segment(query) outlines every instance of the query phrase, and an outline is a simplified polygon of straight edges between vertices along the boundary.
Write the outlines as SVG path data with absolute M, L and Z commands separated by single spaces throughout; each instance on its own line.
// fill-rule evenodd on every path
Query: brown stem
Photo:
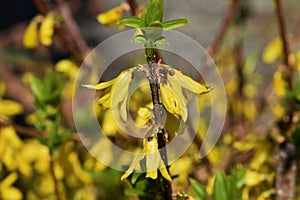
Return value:
M 290 200 L 294 199 L 294 192 L 296 180 L 295 181 L 296 173 L 296 167 L 295 156 L 296 154 L 295 145 L 287 141 L 283 141 L 278 147 L 277 160 L 276 188 L 277 195 L 276 200 Z M 290 90 L 292 90 L 292 75 L 293 71 L 292 67 L 289 63 L 288 56 L 289 58 L 289 48 L 287 38 L 287 34 L 284 16 L 282 5 L 280 0 L 274 0 L 276 9 L 276 14 L 281 38 L 283 46 L 283 58 L 282 63 L 284 66 L 284 77 L 287 83 Z M 294 108 L 292 103 L 288 103 L 286 114 L 278 124 L 278 128 L 280 129 L 281 133 L 286 135 L 292 129 L 293 125 Z
M 292 69 L 290 65 L 289 64 L 288 58 L 289 56 L 289 48 L 287 38 L 287 34 L 284 16 L 281 1 L 279 0 L 274 0 L 276 9 L 276 15 L 278 23 L 280 34 L 283 46 L 283 63 L 285 67 L 285 77 L 288 84 L 290 88 L 292 87 L 291 80 L 292 73 Z
M 80 64 L 83 60 L 83 55 L 88 52 L 87 51 L 85 47 L 85 42 L 80 35 L 80 33 L 76 29 L 72 29 L 75 27 L 68 27 L 75 21 L 72 19 L 72 23 L 68 22 L 69 23 L 64 22 L 64 26 L 58 26 L 56 30 L 57 34 L 60 38 L 61 42 L 65 48 L 75 60 Z M 45 15 L 49 12 L 49 10 L 47 6 L 43 0 L 33 0 L 33 1 L 37 8 L 40 13 L 40 14 Z M 68 16 L 64 16 L 65 20 L 67 19 L 67 21 L 71 19 L 72 17 Z M 78 45 L 79 44 L 77 48 L 74 44 L 74 42 Z M 75 34 L 75 38 L 73 38 L 74 36 L 74 31 L 76 32 Z
M 55 175 L 54 162 L 54 158 L 51 152 L 50 155 L 50 171 L 52 179 L 54 184 L 54 188 L 55 192 L 56 200 L 60 200 L 61 199 L 59 194 L 58 183 L 58 182 Z
M 71 34 L 73 42 L 75 43 L 80 53 L 83 55 L 87 53 L 88 53 L 89 49 L 87 45 L 80 32 L 79 28 L 76 23 L 72 15 L 69 7 L 67 3 L 63 0 L 56 0 L 59 9 L 61 14 L 62 14 L 63 18 L 64 26 L 65 24 L 67 28 L 69 33 Z
M 211 51 L 211 56 L 214 57 L 217 52 L 218 49 L 222 41 L 229 26 L 233 18 L 235 12 L 237 8 L 237 6 L 238 0 L 232 0 L 232 1 L 227 10 L 226 14 L 219 32 L 214 42 L 213 43 Z
M 127 4 L 128 3 L 130 7 L 131 15 L 134 16 L 136 15 L 137 5 L 136 1 L 134 0 L 127 0 Z
M 162 117 L 162 108 L 163 110 L 160 100 L 160 96 L 159 91 L 160 89 L 158 79 L 156 72 L 156 68 L 158 64 L 154 61 L 156 60 L 155 54 L 156 49 L 152 49 L 153 54 L 148 54 L 148 52 L 146 48 L 145 52 L 148 64 L 148 66 L 150 74 L 149 81 L 154 109 L 153 108 L 155 124 L 159 129 L 157 134 L 158 146 L 159 150 L 160 148 L 160 153 L 166 167 L 169 172 L 168 160 L 167 157 L 165 135 L 167 133 L 164 127 Z M 163 177 L 164 195 L 166 200 L 172 200 L 172 189 L 171 182 L 170 182 Z

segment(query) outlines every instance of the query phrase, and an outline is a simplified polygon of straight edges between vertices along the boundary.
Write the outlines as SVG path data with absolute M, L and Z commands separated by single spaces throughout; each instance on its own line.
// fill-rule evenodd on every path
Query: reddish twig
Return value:
M 134 0 L 127 0 L 127 4 L 128 3 L 130 7 L 131 15 L 134 16 L 136 15 L 137 5 L 136 1 Z
M 54 158 L 53 154 L 52 156 L 52 151 L 50 154 L 50 171 L 51 175 L 54 185 L 54 190 L 56 198 L 56 200 L 60 200 L 61 199 L 59 194 L 58 183 L 55 173 Z
M 64 47 L 77 62 L 81 63 L 83 59 L 83 55 L 88 52 L 87 47 L 87 46 L 81 36 L 80 32 L 79 32 L 77 27 L 71 15 L 67 14 L 65 14 L 69 12 L 64 11 L 62 14 L 64 18 L 64 25 L 62 26 L 57 27 L 56 31 Z M 40 14 L 45 15 L 49 12 L 49 10 L 47 6 L 43 0 L 33 0 L 34 3 Z M 65 10 L 65 8 L 62 9 Z M 76 43 L 77 47 L 75 45 Z
M 296 180 L 296 167 L 295 156 L 296 154 L 295 145 L 287 141 L 285 141 L 280 144 L 278 148 L 277 159 L 277 171 L 276 180 L 277 200 L 290 200 L 294 199 L 294 191 Z M 280 34 L 283 46 L 283 58 L 282 63 L 284 67 L 284 71 L 285 79 L 287 83 L 290 90 L 292 89 L 292 77 L 293 69 L 289 62 L 289 48 L 287 38 L 287 34 L 284 16 L 282 5 L 280 0 L 274 0 L 276 9 L 276 13 L 278 24 Z M 288 104 L 286 113 L 282 120 L 277 124 L 282 134 L 285 134 L 291 130 L 293 126 L 294 109 L 292 104 Z
M 289 56 L 289 47 L 287 38 L 287 34 L 284 16 L 281 1 L 279 0 L 275 0 L 276 14 L 277 19 L 280 33 L 281 38 L 283 46 L 283 63 L 285 67 L 285 77 L 288 84 L 291 89 L 292 84 L 291 83 L 292 69 L 290 65 L 288 60 Z
M 84 55 L 85 54 L 89 51 L 89 49 L 87 45 L 80 32 L 79 28 L 76 23 L 72 15 L 69 7 L 67 3 L 63 0 L 58 0 L 55 2 L 57 2 L 59 10 L 63 17 L 63 21 L 69 31 L 67 31 L 71 34 L 73 42 L 75 43 L 80 53 Z
M 211 56 L 214 57 L 221 43 L 228 28 L 233 18 L 235 12 L 237 8 L 237 6 L 238 0 L 232 0 L 232 2 L 229 6 L 227 10 L 226 14 L 219 32 L 214 42 L 213 43 L 211 50 Z

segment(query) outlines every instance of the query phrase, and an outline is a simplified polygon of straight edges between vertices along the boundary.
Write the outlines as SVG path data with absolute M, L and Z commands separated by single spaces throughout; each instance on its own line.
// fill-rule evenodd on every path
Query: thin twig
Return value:
M 72 39 L 73 41 L 76 45 L 80 53 L 83 54 L 83 55 L 88 53 L 89 49 L 85 41 L 80 32 L 79 28 L 76 23 L 72 15 L 69 7 L 67 3 L 63 0 L 56 0 L 59 10 L 63 17 L 63 21 L 65 23 L 63 24 L 64 26 L 65 24 L 69 31 L 68 32 L 72 35 Z
M 54 159 L 54 158 L 52 154 L 52 151 L 50 154 L 50 171 L 52 179 L 54 184 L 54 188 L 55 192 L 56 200 L 60 200 L 61 199 L 59 193 L 58 183 L 57 179 L 55 175 Z
M 284 16 L 281 1 L 279 0 L 275 0 L 276 14 L 277 19 L 280 33 L 281 38 L 283 46 L 283 63 L 285 67 L 285 77 L 287 82 L 290 88 L 292 86 L 291 82 L 292 70 L 288 60 L 289 54 L 289 48 L 287 38 L 287 34 Z
M 127 0 L 127 4 L 128 3 L 130 7 L 131 15 L 134 16 L 136 15 L 137 5 L 136 1 L 134 0 Z
M 83 47 L 88 45 L 82 45 L 86 42 L 81 38 L 83 37 L 72 38 L 74 35 L 72 27 L 68 27 L 69 23 L 65 23 L 66 26 L 58 26 L 56 30 L 57 33 L 62 43 L 65 48 L 75 60 L 80 64 L 83 60 L 83 55 L 88 52 L 87 51 L 81 49 L 86 49 Z M 45 15 L 50 11 L 47 6 L 43 0 L 33 0 L 34 3 L 40 14 Z M 75 46 L 73 43 L 77 41 L 80 45 L 80 49 Z M 76 35 L 81 34 L 78 32 L 74 34 Z M 69 20 L 68 16 L 66 20 Z
M 287 141 L 285 141 L 280 144 L 278 148 L 277 159 L 277 173 L 276 182 L 277 200 L 294 200 L 294 191 L 296 180 L 296 174 L 295 149 L 295 145 Z M 283 58 L 282 63 L 284 67 L 284 77 L 290 90 L 292 90 L 292 77 L 293 69 L 288 60 L 289 54 L 289 48 L 287 38 L 287 33 L 285 23 L 284 15 L 282 5 L 280 0 L 274 0 L 276 9 L 276 13 L 280 34 L 283 46 Z M 294 111 L 293 104 L 288 104 L 286 113 L 282 120 L 278 123 L 278 127 L 283 135 L 291 130 L 293 125 L 293 121 Z
M 213 57 L 215 56 L 220 45 L 230 24 L 233 18 L 235 12 L 237 8 L 237 6 L 238 0 L 232 0 L 232 1 L 228 8 L 225 16 L 221 27 L 219 32 L 214 42 L 213 43 L 211 50 L 211 56 Z

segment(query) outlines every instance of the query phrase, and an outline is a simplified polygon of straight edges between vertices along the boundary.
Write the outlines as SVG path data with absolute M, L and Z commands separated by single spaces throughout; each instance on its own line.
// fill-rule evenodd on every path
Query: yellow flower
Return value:
M 38 172 L 42 174 L 48 173 L 49 171 L 49 159 L 50 161 L 49 154 L 49 150 L 46 146 L 41 144 L 39 141 L 35 140 L 27 140 L 18 153 L 15 162 L 19 163 L 18 164 L 18 168 L 21 174 L 25 176 L 30 177 L 32 174 L 32 170 L 34 169 Z
M 14 173 L 9 174 L 5 179 L 0 181 L 0 199 L 7 200 L 19 200 L 23 199 L 23 195 L 21 191 L 17 188 L 11 185 L 18 179 L 18 175 L 16 172 L 12 172 Z
M 40 38 L 41 45 L 42 44 L 46 46 L 50 46 L 52 43 L 52 37 L 54 33 L 55 23 L 55 17 L 54 13 L 50 12 L 46 15 L 46 16 L 44 20 L 43 20 L 41 25 L 39 34 Z
M 279 97 L 284 97 L 285 95 L 285 90 L 287 86 L 287 84 L 284 79 L 283 76 L 282 72 L 280 71 L 276 71 L 273 76 L 273 85 L 275 92 L 278 96 Z
M 23 107 L 18 103 L 14 101 L 10 100 L 6 100 L 0 99 L 0 116 L 2 115 L 6 116 L 10 116 L 22 113 L 23 109 Z
M 271 64 L 272 63 L 278 58 L 281 56 L 283 47 L 282 41 L 280 37 L 277 37 L 265 47 L 262 57 L 263 62 L 267 64 Z
M 98 99 L 98 103 L 103 105 L 104 107 L 108 108 L 112 108 L 113 110 L 118 109 L 119 104 L 121 103 L 119 112 L 121 117 L 124 121 L 127 121 L 127 112 L 126 108 L 128 96 L 128 91 L 129 85 L 132 79 L 131 78 L 131 70 L 126 70 L 122 72 L 115 79 L 95 85 L 82 85 L 85 87 L 89 89 L 100 90 L 106 89 L 102 94 L 102 96 Z
M 146 157 L 146 168 L 147 170 L 146 177 L 154 179 L 157 179 L 157 170 L 158 168 L 164 178 L 169 181 L 173 181 L 172 180 L 166 168 L 158 150 L 158 146 L 157 139 L 156 137 L 149 137 L 146 139 L 144 139 L 144 143 L 142 153 L 138 154 L 134 159 L 130 167 L 129 168 L 121 178 L 121 180 L 123 180 L 127 178 L 133 171 L 139 163 L 139 161 Z
M 211 90 L 209 88 L 195 81 L 190 77 L 181 73 L 181 72 L 175 69 L 172 69 L 171 73 L 168 77 L 168 81 L 170 82 L 171 86 L 174 85 L 173 88 L 176 84 L 182 88 L 184 88 L 196 94 L 202 94 L 207 93 Z M 175 73 L 173 74 L 172 75 L 172 70 Z
M 33 18 L 25 30 L 23 37 L 23 43 L 24 47 L 28 48 L 29 49 L 36 48 L 38 44 L 38 18 L 39 20 L 40 16 L 35 16 L 37 17 Z
M 164 83 L 160 85 L 162 100 L 162 102 L 168 111 L 173 114 L 181 116 L 184 121 L 186 121 L 188 116 L 187 104 L 187 100 L 183 93 L 183 90 L 186 89 L 198 95 L 206 93 L 210 91 L 207 87 L 195 81 L 191 78 L 188 76 L 183 74 L 179 71 L 168 66 L 164 65 L 162 65 L 162 67 L 166 67 L 169 73 L 167 77 L 167 83 Z
M 23 143 L 21 139 L 18 136 L 15 131 L 12 127 L 4 127 L 0 128 L 0 162 L 3 163 L 7 170 L 15 170 L 17 167 L 16 158 L 19 151 L 22 147 Z
M 270 183 L 273 179 L 274 175 L 272 174 L 267 174 L 256 172 L 258 171 L 247 170 L 246 174 L 245 175 L 244 181 L 246 186 L 248 187 L 252 187 L 257 185 L 264 181 L 269 181 Z
M 160 88 L 162 100 L 162 102 L 167 110 L 168 112 L 181 116 L 185 122 L 187 118 L 187 110 L 184 98 L 179 98 L 179 96 L 171 89 L 169 84 L 162 84 Z
M 98 22 L 105 25 L 113 25 L 117 24 L 118 20 L 120 20 L 122 18 L 124 11 L 129 9 L 128 4 L 124 3 L 107 11 L 98 15 L 97 18 Z
M 72 80 L 74 80 L 76 77 L 78 71 L 78 67 L 76 63 L 73 61 L 69 59 L 63 59 L 56 63 L 55 68 L 58 72 L 62 72 L 63 73 L 67 76 Z

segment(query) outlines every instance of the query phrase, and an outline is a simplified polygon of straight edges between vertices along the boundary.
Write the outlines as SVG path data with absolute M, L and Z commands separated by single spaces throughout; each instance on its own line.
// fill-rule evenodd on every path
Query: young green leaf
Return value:
M 124 18 L 118 21 L 118 24 L 132 27 L 137 28 L 141 28 L 146 27 L 146 23 L 142 19 L 135 16 L 130 16 L 132 17 Z
M 168 44 L 168 42 L 166 38 L 162 36 L 158 38 L 153 42 L 157 45 L 161 45 Z
M 45 100 L 44 87 L 40 79 L 34 75 L 31 75 L 30 78 L 30 87 L 32 92 L 35 97 L 40 103 L 44 103 Z
M 194 193 L 196 199 L 199 200 L 205 200 L 206 192 L 202 185 L 195 180 L 191 178 L 189 180 L 191 184 L 192 189 Z
M 162 23 L 163 25 L 163 29 L 165 30 L 169 30 L 181 27 L 182 26 L 189 23 L 190 22 L 186 19 L 177 19 L 168 21 Z
M 133 42 L 138 43 L 146 44 L 146 38 L 142 35 L 137 35 L 133 37 Z
M 164 9 L 164 0 L 149 0 L 148 3 L 147 7 L 144 10 L 141 16 L 141 18 L 145 21 L 147 26 L 151 24 L 153 22 L 158 21 L 162 22 Z
M 229 185 L 231 184 L 226 175 L 223 171 L 218 171 L 216 175 L 215 182 L 214 181 L 214 186 L 213 199 L 216 200 L 233 200 L 235 199 L 231 199 L 229 195 L 228 186 Z

